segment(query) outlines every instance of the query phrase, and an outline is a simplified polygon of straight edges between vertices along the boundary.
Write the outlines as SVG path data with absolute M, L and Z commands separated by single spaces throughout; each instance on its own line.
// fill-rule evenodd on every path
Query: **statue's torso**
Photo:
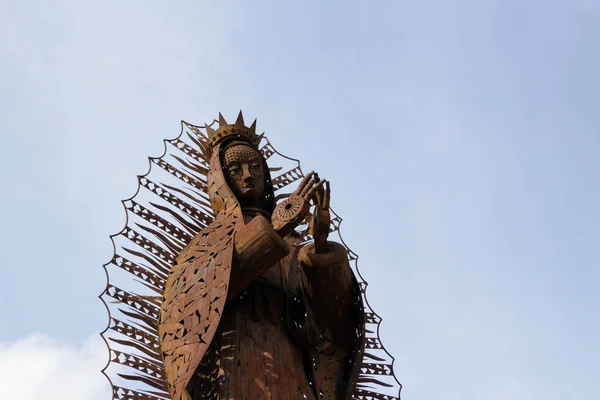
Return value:
M 232 232 L 239 232 L 243 225 L 235 222 L 235 218 L 222 218 L 203 230 L 178 257 L 180 264 L 173 267 L 168 282 L 161 320 L 165 331 L 164 337 L 171 338 L 161 344 L 168 352 L 173 345 L 179 346 L 165 358 L 166 365 L 172 365 L 187 373 L 177 375 L 167 368 L 167 374 L 172 373 L 176 382 L 174 399 L 331 399 L 336 396 L 336 388 L 344 355 L 332 342 L 329 330 L 319 326 L 305 297 L 311 290 L 298 260 L 299 238 L 285 238 L 292 249 L 288 255 L 270 267 L 240 293 L 224 302 L 227 286 L 235 283 L 242 266 L 235 255 Z M 336 301 L 332 291 L 318 301 Z M 210 317 L 194 323 L 194 315 Z M 188 328 L 181 330 L 181 318 Z M 191 323 L 187 323 L 186 315 L 191 315 Z
M 275 265 L 239 296 L 229 302 L 224 311 L 219 327 L 198 371 L 196 385 L 202 392 L 195 395 L 194 399 L 315 399 L 311 386 L 304 370 L 302 352 L 288 330 L 286 316 L 286 295 L 283 281 L 290 259 L 286 259 Z

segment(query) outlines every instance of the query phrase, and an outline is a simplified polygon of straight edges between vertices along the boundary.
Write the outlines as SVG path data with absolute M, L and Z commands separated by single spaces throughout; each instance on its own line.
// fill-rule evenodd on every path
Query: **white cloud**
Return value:
M 54 400 L 105 400 L 110 398 L 110 386 L 107 380 L 100 372 L 107 360 L 108 353 L 104 344 L 99 335 L 94 335 L 80 345 L 57 341 L 44 334 L 32 334 L 24 338 L 9 342 L 0 342 L 0 400 L 35 400 L 39 399 Z

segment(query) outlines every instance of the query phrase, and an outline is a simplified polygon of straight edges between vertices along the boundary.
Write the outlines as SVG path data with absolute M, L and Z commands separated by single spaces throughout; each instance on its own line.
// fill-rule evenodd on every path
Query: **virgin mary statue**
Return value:
M 162 158 L 150 160 L 189 186 L 185 188 L 155 183 L 146 176 L 139 183 L 166 203 L 147 202 L 153 209 L 144 207 L 132 198 L 124 203 L 128 211 L 145 221 L 137 224 L 147 235 L 132 229 L 124 235 L 141 249 L 120 246 L 125 252 L 138 258 L 139 264 L 117 254 L 108 266 L 116 266 L 136 276 L 150 292 L 131 293 L 109 283 L 104 293 L 135 310 L 118 309 L 137 325 L 113 317 L 109 328 L 127 338 L 108 337 L 108 343 L 128 347 L 136 351 L 111 350 L 111 362 L 137 369 L 137 374 L 119 372 L 115 376 L 153 388 L 146 390 L 113 385 L 114 398 L 191 400 L 208 399 L 399 399 L 400 386 L 393 376 L 392 359 L 382 347 L 377 332 L 379 320 L 364 301 L 364 284 L 349 263 L 357 258 L 341 243 L 329 240 L 329 233 L 337 229 L 339 220 L 330 209 L 331 188 L 329 182 L 312 172 L 304 175 L 298 167 L 273 179 L 266 159 L 275 153 L 269 143 L 261 147 L 264 137 L 256 134 L 256 121 L 246 128 L 241 111 L 235 124 L 228 124 L 220 113 L 217 130 L 206 124 L 203 134 L 194 126 L 191 145 L 179 139 L 167 142 L 187 157 L 173 155 L 179 166 Z M 276 195 L 276 191 L 296 181 L 298 185 L 293 192 Z

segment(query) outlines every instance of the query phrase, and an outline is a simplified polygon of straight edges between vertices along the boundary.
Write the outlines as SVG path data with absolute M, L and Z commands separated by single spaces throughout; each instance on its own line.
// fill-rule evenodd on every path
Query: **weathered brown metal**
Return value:
M 112 279 L 101 296 L 112 316 L 104 335 L 112 355 L 105 372 L 113 384 L 113 399 L 253 399 L 272 398 L 399 399 L 400 386 L 393 374 L 393 359 L 384 349 L 377 333 L 381 320 L 369 307 L 365 296 L 366 284 L 357 270 L 357 256 L 346 247 L 339 235 L 340 219 L 329 207 L 330 185 L 313 173 L 303 175 L 299 162 L 281 155 L 262 135 L 256 135 L 256 122 L 246 128 L 241 111 L 235 123 L 228 124 L 220 113 L 218 129 L 184 124 L 181 136 L 167 142 L 164 156 L 150 159 L 150 163 L 159 167 L 140 177 L 137 195 L 123 202 L 128 216 L 127 226 L 113 238 L 115 255 L 105 268 Z M 273 159 L 292 165 L 271 180 L 269 172 L 283 169 L 266 166 Z M 292 195 L 280 190 L 299 183 Z M 339 236 L 339 243 L 327 240 L 330 232 Z M 223 153 L 229 151 L 224 165 Z

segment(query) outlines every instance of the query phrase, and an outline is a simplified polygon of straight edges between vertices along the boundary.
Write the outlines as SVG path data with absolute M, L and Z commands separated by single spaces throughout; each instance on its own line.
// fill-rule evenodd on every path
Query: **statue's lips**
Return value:
M 255 190 L 255 186 L 253 185 L 245 185 L 241 187 L 241 191 L 244 192 L 252 191 Z

